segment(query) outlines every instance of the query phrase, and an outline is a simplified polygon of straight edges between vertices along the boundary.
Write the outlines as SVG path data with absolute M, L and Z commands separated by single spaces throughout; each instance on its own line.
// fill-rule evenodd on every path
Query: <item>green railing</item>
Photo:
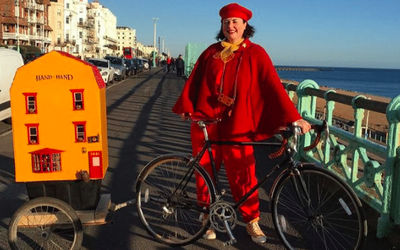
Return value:
M 297 107 L 303 118 L 314 124 L 319 124 L 323 118 L 329 123 L 330 135 L 311 152 L 299 151 L 299 157 L 310 162 L 315 162 L 336 173 L 346 181 L 363 201 L 380 213 L 377 228 L 377 237 L 381 238 L 387 235 L 394 224 L 400 224 L 400 164 L 399 131 L 400 109 L 400 95 L 394 98 L 388 103 L 371 100 L 362 95 L 355 96 L 355 97 L 337 93 L 333 90 L 320 90 L 318 84 L 312 80 L 305 80 L 297 85 L 284 80 L 282 82 L 291 98 L 297 97 Z M 365 112 L 372 111 L 387 115 L 388 129 L 382 144 L 369 138 L 366 128 L 362 126 Z M 352 107 L 354 120 L 351 129 L 347 131 L 334 125 L 336 120 L 334 113 L 335 103 L 341 103 Z M 308 145 L 313 138 L 312 134 L 303 135 L 301 145 Z M 317 97 L 325 103 L 323 112 L 317 112 Z
M 207 47 L 208 46 L 204 43 L 188 43 L 185 48 L 185 53 L 184 57 L 185 65 L 185 71 L 184 73 L 188 78 L 197 60 L 200 55 Z

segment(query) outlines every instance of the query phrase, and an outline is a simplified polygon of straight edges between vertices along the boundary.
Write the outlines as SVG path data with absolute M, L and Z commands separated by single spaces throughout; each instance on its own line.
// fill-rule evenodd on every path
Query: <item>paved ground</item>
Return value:
M 174 152 L 190 152 L 189 129 L 189 124 L 180 120 L 176 115 L 172 114 L 171 108 L 177 98 L 184 83 L 183 78 L 178 78 L 172 73 L 167 74 L 157 69 L 147 72 L 111 86 L 107 91 L 108 132 L 109 148 L 109 169 L 102 185 L 103 192 L 111 193 L 113 201 L 117 203 L 125 201 L 134 197 L 134 186 L 137 175 L 144 165 L 157 155 Z M 169 249 L 169 247 L 155 242 L 147 233 L 139 221 L 135 207 L 121 209 L 115 216 L 113 223 L 100 226 L 85 227 L 83 249 Z M 13 164 L 12 137 L 11 131 L 0 135 L 0 248 L 8 249 L 6 237 L 9 219 L 14 211 L 26 200 L 26 193 L 24 184 L 16 184 L 12 181 L 14 177 Z M 269 236 L 268 244 L 258 245 L 253 243 L 246 234 L 243 223 L 236 227 L 234 232 L 239 241 L 234 247 L 223 247 L 222 242 L 227 238 L 222 233 L 218 235 L 219 240 L 211 241 L 202 240 L 181 249 L 284 249 L 274 231 L 269 210 L 269 201 L 266 188 L 260 191 L 262 219 L 262 228 Z M 389 238 L 379 240 L 375 238 L 376 213 L 372 210 L 368 210 L 369 235 L 365 249 L 396 249 L 395 243 L 397 231 Z M 262 148 L 257 154 L 258 165 L 263 165 L 265 152 Z M 258 167 L 258 172 L 264 172 L 263 168 Z

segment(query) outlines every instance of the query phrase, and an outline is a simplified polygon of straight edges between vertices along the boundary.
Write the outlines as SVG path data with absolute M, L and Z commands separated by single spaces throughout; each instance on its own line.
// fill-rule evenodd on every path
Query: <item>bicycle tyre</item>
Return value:
M 367 222 L 364 215 L 362 204 L 352 189 L 342 180 L 337 176 L 327 170 L 312 164 L 305 163 L 302 167 L 298 168 L 306 186 L 311 202 L 310 210 L 303 206 L 296 192 L 293 181 L 296 177 L 288 172 L 278 181 L 272 200 L 272 213 L 274 225 L 281 240 L 288 249 L 361 249 L 367 234 Z
M 10 222 L 8 232 L 8 240 L 9 244 L 12 249 L 80 249 L 83 238 L 83 231 L 81 222 L 76 213 L 70 205 L 58 199 L 50 197 L 40 197 L 31 200 L 23 204 L 13 215 Z
M 176 193 L 176 187 L 183 177 L 190 169 L 188 165 L 189 159 L 183 156 L 175 155 L 165 155 L 157 158 L 150 162 L 139 174 L 136 188 L 137 192 L 137 208 L 140 219 L 148 232 L 157 240 L 171 246 L 179 246 L 186 245 L 196 240 L 202 236 L 209 227 L 209 221 L 203 222 L 203 218 L 207 204 L 203 204 L 198 201 L 195 175 L 193 173 L 190 179 L 184 190 L 180 190 Z M 211 205 L 215 200 L 215 188 L 207 172 L 196 163 L 193 167 L 194 173 L 204 180 L 210 200 Z

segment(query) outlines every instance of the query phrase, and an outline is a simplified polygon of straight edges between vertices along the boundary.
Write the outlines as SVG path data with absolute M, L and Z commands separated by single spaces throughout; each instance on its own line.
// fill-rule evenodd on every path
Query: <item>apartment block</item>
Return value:
M 58 50 L 62 51 L 65 45 L 64 40 L 65 42 L 64 33 L 64 0 L 50 0 L 50 4 L 48 13 L 49 25 L 53 30 L 50 35 L 51 41 L 51 43 L 49 47 L 49 51 L 54 50 Z
M 48 51 L 49 46 L 51 42 L 50 37 L 50 33 L 53 29 L 49 26 L 48 17 L 48 8 L 50 4 L 50 0 L 0 0 L 0 45 L 11 47 L 17 47 L 17 45 L 26 48 L 31 46 L 38 47 L 43 53 Z
M 83 59 L 91 57 L 98 57 L 102 58 L 107 55 L 121 56 L 123 47 L 133 47 L 139 56 L 145 56 L 148 49 L 136 41 L 136 30 L 128 27 L 117 27 L 117 18 L 111 11 L 100 4 L 99 1 L 77 0 L 0 0 L 0 46 L 15 47 L 18 45 L 32 48 L 44 53 L 54 50 L 64 51 Z
M 98 2 L 94 1 L 89 4 L 88 10 L 88 14 L 93 20 L 94 25 L 92 38 L 95 43 L 91 45 L 94 51 L 94 56 L 102 58 L 107 55 L 117 55 L 117 41 L 117 28 L 116 30 L 117 19 L 115 15 L 108 9 L 104 7 Z
M 129 27 L 119 26 L 117 28 L 118 46 L 118 50 L 117 54 L 118 56 L 122 56 L 123 54 L 123 48 L 126 47 L 130 47 L 136 49 L 136 29 L 133 29 Z

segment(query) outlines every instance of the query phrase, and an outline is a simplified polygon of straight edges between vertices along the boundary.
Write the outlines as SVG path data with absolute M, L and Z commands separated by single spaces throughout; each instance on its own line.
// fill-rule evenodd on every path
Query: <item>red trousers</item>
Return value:
M 223 161 L 233 198 L 237 202 L 241 198 L 253 187 L 257 184 L 257 179 L 255 175 L 255 161 L 253 147 L 251 146 L 223 145 L 213 145 L 212 148 L 213 157 L 218 171 Z M 249 222 L 259 216 L 259 204 L 258 191 L 255 191 L 239 208 L 244 222 Z M 197 124 L 193 124 L 191 128 L 192 144 L 193 155 L 196 155 L 201 149 L 204 143 L 204 136 L 202 131 Z M 209 198 L 207 194 L 207 187 L 203 179 L 196 175 L 197 193 L 197 197 L 200 203 L 205 204 L 209 204 Z M 200 163 L 213 178 L 212 168 L 208 151 L 206 151 L 201 160 Z M 216 125 L 211 125 L 208 127 L 209 139 L 218 140 L 218 133 Z

